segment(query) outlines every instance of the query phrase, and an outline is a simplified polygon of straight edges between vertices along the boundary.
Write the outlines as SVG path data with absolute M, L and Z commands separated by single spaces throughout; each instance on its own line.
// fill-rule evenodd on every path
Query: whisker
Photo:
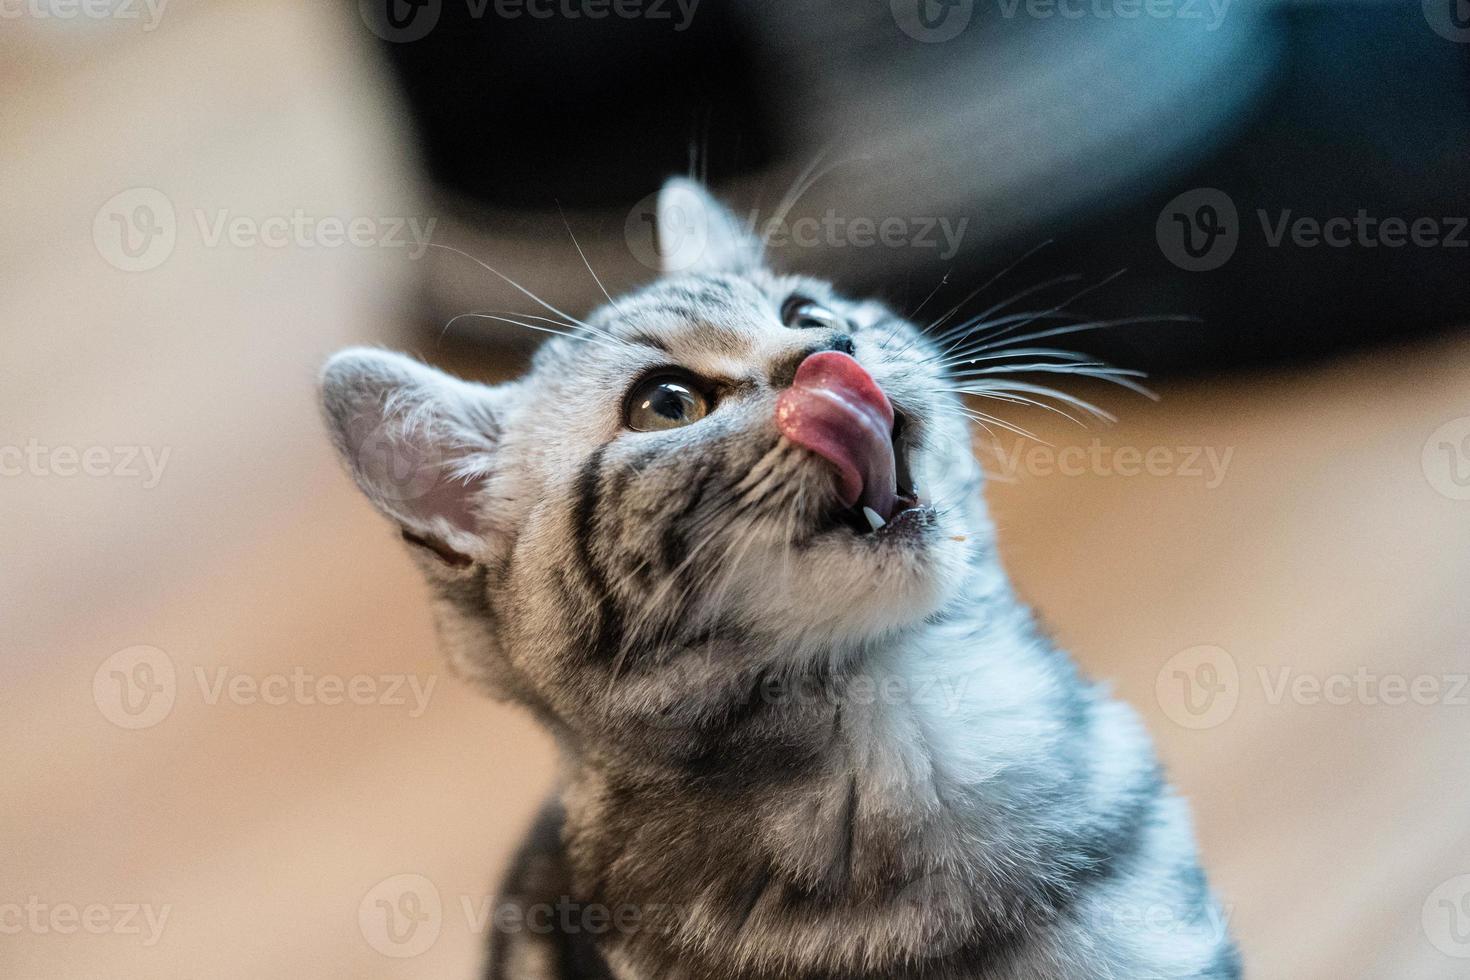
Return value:
M 1052 398 L 1079 409 L 1100 419 L 1110 422 L 1116 422 L 1116 417 L 1083 398 L 1046 386 L 1020 382 L 1002 382 L 989 386 L 983 385 L 967 386 L 951 389 L 952 391 L 984 397 L 992 393 L 1003 394 L 1014 392 Z
M 769 245 L 769 239 L 774 230 L 783 224 L 791 211 L 806 192 L 830 172 L 848 161 L 843 159 L 836 160 L 819 170 L 817 169 L 823 158 L 831 148 L 831 143 L 818 151 L 817 155 L 798 177 L 779 205 L 772 219 L 766 223 L 760 236 L 761 254 L 764 255 Z M 865 155 L 854 159 L 868 159 Z
M 591 343 L 615 350 L 619 348 L 592 337 L 527 323 L 507 317 L 484 312 L 468 312 L 458 314 L 448 320 L 440 335 L 441 339 L 456 321 L 462 318 L 480 318 L 512 324 L 527 329 L 563 337 L 574 341 Z
M 973 318 L 955 328 L 961 332 L 946 347 L 924 362 L 963 357 L 973 345 L 993 339 L 1003 333 L 995 328 L 1018 322 L 1022 325 L 1038 320 L 1053 319 L 1086 320 L 1085 316 L 1077 313 L 1054 308 L 1050 310 L 1030 310 L 1011 314 L 991 320 Z M 951 331 L 946 331 L 947 338 Z
M 1201 318 L 1185 315 L 1158 315 L 1130 317 L 1111 320 L 1098 320 L 1039 331 L 1017 337 L 1009 338 L 1006 345 L 988 343 L 976 348 L 976 352 L 1014 344 L 1024 343 L 1047 338 L 1100 329 L 1137 324 L 1174 322 L 1183 323 L 1201 323 Z
M 1027 297 L 1059 285 L 1078 281 L 1084 278 L 1079 274 L 1067 274 L 1050 279 L 1025 288 L 986 309 L 972 319 L 976 321 L 983 321 L 993 314 Z M 936 343 L 940 343 L 952 337 L 955 332 L 965 330 L 966 324 L 962 323 L 957 326 L 949 328 L 936 335 Z M 926 333 L 937 329 L 959 309 L 955 307 L 946 316 L 926 329 Z M 1053 312 L 1061 307 L 1053 307 L 1049 312 Z
M 985 377 L 1003 374 L 1030 373 L 1074 374 L 1103 378 L 1120 377 L 1146 377 L 1146 373 L 1139 370 L 1113 367 L 1102 361 L 1089 361 L 1080 363 L 1067 363 L 1063 364 L 1044 362 L 994 365 L 965 371 L 953 372 L 950 376 L 954 378 L 975 377 Z
M 994 391 L 988 391 L 981 395 L 975 396 L 1013 404 L 1028 405 L 1052 412 L 1066 418 L 1081 427 L 1086 428 L 1086 422 L 1058 407 L 1036 399 L 1028 398 L 1023 395 L 1014 393 L 1002 393 Z
M 557 199 L 556 204 L 561 218 L 570 238 L 589 273 L 609 303 L 612 307 L 617 308 L 617 304 L 591 266 L 583 250 L 573 232 L 563 209 Z
M 952 267 L 945 272 L 941 280 L 921 302 L 914 310 L 907 315 L 906 319 L 911 321 L 917 318 L 918 315 L 929 302 L 949 281 L 954 268 Z
M 531 299 L 539 305 L 576 325 L 613 343 L 628 346 L 632 345 L 618 337 L 575 318 L 544 300 L 528 289 L 473 255 L 456 247 L 432 242 L 427 244 L 431 247 L 441 248 L 458 254 L 469 259 Z
M 1052 357 L 1062 361 L 1082 361 L 1091 359 L 1091 355 L 1059 348 L 1032 347 L 1028 348 L 1004 349 L 995 353 L 973 356 L 962 356 L 950 361 L 942 362 L 937 366 L 944 368 L 987 361 L 1026 356 L 1043 357 Z
M 936 327 L 965 304 L 982 293 L 1044 248 L 1052 243 L 1053 239 L 1046 239 L 1039 243 L 1028 251 L 993 275 L 980 286 L 969 294 L 940 319 L 926 327 L 923 332 L 927 333 Z
M 971 419 L 978 422 L 989 432 L 989 425 L 993 424 L 1014 433 L 1034 440 L 1046 445 L 1051 444 L 1023 428 L 967 406 L 961 406 L 958 410 Z M 995 434 L 991 433 L 993 439 Z
M 1126 273 L 1127 269 L 1120 269 L 1110 275 L 1097 282 L 1085 287 L 1049 309 L 1042 314 L 1009 326 L 1002 330 L 990 332 L 986 337 L 975 339 L 993 340 L 1022 327 L 1035 320 L 1061 311 L 1072 305 L 1079 299 L 1109 284 Z M 951 351 L 956 346 L 952 344 Z

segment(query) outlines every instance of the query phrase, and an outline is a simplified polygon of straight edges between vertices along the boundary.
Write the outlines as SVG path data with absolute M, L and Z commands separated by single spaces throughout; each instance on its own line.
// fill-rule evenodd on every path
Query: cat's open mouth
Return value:
M 776 409 L 776 425 L 785 437 L 821 457 L 834 468 L 840 505 L 833 518 L 833 529 L 846 526 L 859 535 L 892 536 L 904 528 L 921 526 L 933 517 L 932 508 L 923 505 L 912 475 L 912 425 L 907 417 L 893 405 L 875 379 L 850 354 L 826 350 L 804 359 L 789 389 L 778 398 Z
M 922 502 L 912 475 L 911 456 L 913 449 L 910 426 L 907 418 L 901 411 L 895 410 L 891 442 L 896 487 L 892 504 L 887 513 L 881 513 L 861 500 L 854 505 L 841 507 L 836 514 L 836 523 L 860 535 L 886 537 L 916 529 L 928 523 L 932 515 L 932 508 Z

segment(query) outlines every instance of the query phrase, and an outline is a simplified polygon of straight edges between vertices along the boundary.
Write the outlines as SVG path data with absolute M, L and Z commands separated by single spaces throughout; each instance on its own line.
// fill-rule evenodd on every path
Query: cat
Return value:
M 1240 957 L 1200 866 L 1186 803 L 1167 785 L 1138 717 L 1079 672 L 1039 629 L 1002 570 L 960 391 L 979 344 L 927 334 L 877 301 L 844 299 L 829 284 L 765 269 L 760 241 L 699 184 L 674 178 L 658 196 L 659 228 L 683 228 L 678 267 L 579 321 L 562 315 L 524 324 L 553 333 L 522 378 L 495 386 L 466 383 L 400 354 L 358 347 L 330 358 L 320 388 L 331 437 L 363 492 L 397 526 L 430 583 L 439 637 L 455 669 L 489 692 L 529 708 L 559 746 L 562 778 L 506 879 L 493 925 L 488 976 L 497 980 L 807 980 L 1240 977 Z

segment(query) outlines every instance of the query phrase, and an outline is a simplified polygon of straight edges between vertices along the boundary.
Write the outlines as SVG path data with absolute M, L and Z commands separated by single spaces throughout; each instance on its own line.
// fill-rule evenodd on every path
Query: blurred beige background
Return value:
M 139 0 L 140 19 L 21 16 L 0 21 L 1 266 L 0 509 L 5 630 L 1 652 L 0 975 L 9 978 L 446 978 L 475 976 L 484 942 L 483 901 L 552 775 L 550 747 L 520 714 L 477 697 L 441 670 L 419 585 L 398 544 L 337 469 L 314 413 L 313 374 L 327 353 L 350 342 L 393 343 L 478 376 L 508 367 L 421 331 L 414 250 L 392 244 L 388 218 L 433 218 L 352 4 L 171 0 L 155 23 Z M 1085 431 L 1036 417 L 1055 449 L 980 439 L 1010 567 L 1059 638 L 1146 715 L 1179 785 L 1194 801 L 1204 852 L 1255 978 L 1470 977 L 1470 823 L 1470 689 L 1470 488 L 1470 342 L 1464 339 L 1287 374 L 1165 388 L 1160 404 L 1106 395 L 1121 424 Z M 442 907 L 410 941 L 384 933 L 381 882 L 407 873 L 428 880 Z M 326 246 L 327 218 L 360 219 L 371 244 Z M 173 697 L 145 701 L 130 684 L 165 685 Z M 314 230 L 300 243 L 285 229 L 298 211 Z M 166 206 L 174 209 L 174 238 L 154 237 Z

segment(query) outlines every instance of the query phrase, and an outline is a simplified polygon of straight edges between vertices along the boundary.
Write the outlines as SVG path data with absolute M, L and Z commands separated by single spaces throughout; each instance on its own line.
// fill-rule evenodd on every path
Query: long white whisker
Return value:
M 959 410 L 968 417 L 978 422 L 989 431 L 988 424 L 993 424 L 1012 432 L 1045 444 L 1050 445 L 1049 443 L 1027 430 L 998 418 L 962 405 Z M 993 439 L 995 434 L 991 433 Z
M 994 304 L 971 319 L 977 322 L 983 322 L 993 314 L 1027 297 L 1062 284 L 1079 281 L 1083 276 L 1076 274 L 1068 274 L 1038 283 L 1024 289 L 1001 301 Z M 952 337 L 955 332 L 966 330 L 966 325 L 962 323 L 945 330 L 936 337 L 936 344 Z M 930 332 L 942 324 L 942 320 L 929 327 Z M 944 319 L 948 319 L 958 308 L 951 310 Z M 1049 313 L 1060 308 L 1060 306 L 1045 311 Z
M 994 340 L 1041 318 L 1064 310 L 1083 297 L 1109 284 L 1126 273 L 1127 269 L 1121 269 L 1095 283 L 1085 287 L 1037 316 L 1027 319 L 998 331 L 992 331 L 986 337 L 975 339 Z M 950 352 L 959 344 L 951 345 Z M 964 342 L 968 344 L 968 336 Z
M 617 309 L 617 304 L 591 266 L 584 252 L 571 228 L 562 206 L 556 201 L 558 210 L 564 225 L 577 251 L 589 273 L 610 304 Z
M 943 368 L 1003 359 L 1028 356 L 1035 357 L 1051 357 L 1064 362 L 1086 361 L 1091 359 L 1091 355 L 1079 352 L 1056 348 L 1031 348 L 1004 349 L 998 352 L 976 356 L 963 356 L 941 363 L 937 366 Z
M 519 326 L 526 329 L 564 337 L 575 341 L 591 343 L 617 350 L 615 346 L 603 342 L 594 337 L 590 337 L 542 326 L 522 322 L 508 317 L 482 312 L 468 312 L 458 314 L 447 321 L 440 337 L 448 332 L 453 323 L 462 318 L 477 318 L 493 320 Z
M 1070 363 L 1034 362 L 1019 364 L 1003 364 L 963 371 L 952 372 L 950 376 L 954 378 L 975 377 L 986 377 L 1005 374 L 1030 373 L 1075 374 L 1102 378 L 1123 377 L 1146 377 L 1146 373 L 1135 369 L 1117 368 L 1100 361 L 1090 361 L 1081 363 Z
M 1051 398 L 1072 406 L 1106 421 L 1115 422 L 1117 417 L 1080 397 L 1045 386 L 1026 383 L 1006 381 L 990 385 L 978 385 L 962 386 L 951 390 L 973 395 L 985 396 L 990 393 L 1004 394 L 1010 392 L 1016 392 Z
M 427 244 L 431 247 L 441 248 L 458 254 L 467 258 L 502 280 L 544 308 L 572 323 L 613 343 L 629 346 L 628 342 L 588 324 L 568 314 L 542 299 L 531 291 L 468 252 L 452 246 L 432 242 Z
M 771 233 L 784 222 L 790 211 L 804 194 L 822 177 L 841 162 L 835 163 L 819 173 L 815 173 L 831 146 L 826 146 L 819 150 L 814 158 L 798 176 L 781 200 L 773 217 L 765 226 L 760 237 L 762 255 L 768 246 Z
M 989 391 L 977 396 L 997 401 L 1031 406 L 1055 413 L 1086 429 L 1086 422 L 1058 407 L 1042 401 L 1013 393 L 1001 393 L 993 391 Z
M 1197 317 L 1178 315 L 1159 315 L 1122 318 L 1113 320 L 1099 320 L 1048 329 L 1008 339 L 1005 344 L 987 343 L 975 348 L 975 352 L 999 348 L 1004 349 L 1012 344 L 1024 343 L 1056 336 L 1126 325 L 1169 322 L 1190 323 L 1202 322 Z

